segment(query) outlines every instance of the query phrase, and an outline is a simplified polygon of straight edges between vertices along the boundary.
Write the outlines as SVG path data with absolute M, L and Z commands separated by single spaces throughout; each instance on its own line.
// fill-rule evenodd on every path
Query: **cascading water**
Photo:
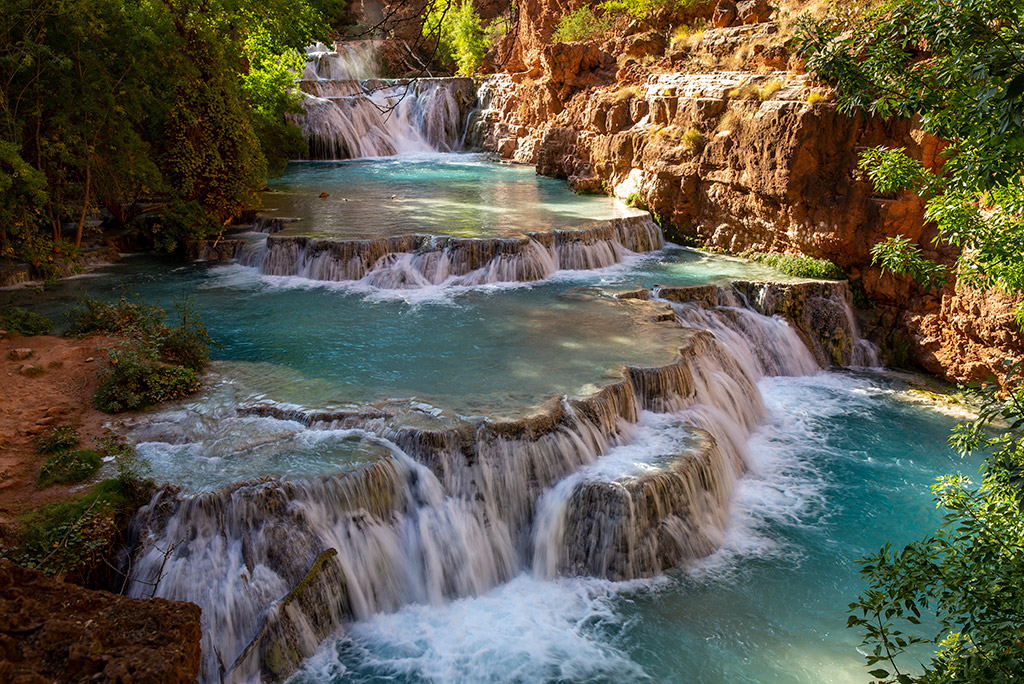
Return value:
M 816 370 L 813 358 L 781 321 L 744 310 L 743 325 L 690 321 L 715 331 L 683 330 L 679 360 L 669 366 L 625 369 L 624 379 L 582 399 L 561 399 L 532 416 L 514 420 L 460 423 L 438 428 L 414 428 L 386 413 L 253 409 L 255 415 L 290 421 L 313 431 L 359 430 L 386 447 L 387 455 L 348 474 L 315 479 L 254 481 L 188 497 L 171 488 L 161 491 L 136 522 L 142 540 L 134 556 L 130 593 L 195 601 L 204 607 L 204 680 L 244 681 L 285 677 L 338 625 L 412 603 L 438 604 L 457 597 L 478 595 L 530 568 L 540 578 L 563 574 L 584 574 L 619 579 L 648 576 L 713 549 L 722 532 L 734 483 L 746 466 L 746 439 L 763 418 L 763 405 L 754 380 L 762 374 Z M 662 420 L 682 425 L 682 440 L 665 446 L 651 426 Z
M 467 78 L 382 79 L 376 73 L 375 45 L 371 40 L 338 44 L 333 51 L 320 44 L 307 50 L 307 63 L 298 85 L 303 94 L 301 124 L 312 159 L 342 159 L 389 156 L 455 150 L 461 148 L 464 142 L 466 118 L 476 98 L 474 83 Z
M 614 219 L 583 230 L 542 232 L 511 238 L 457 238 L 415 235 L 363 240 L 319 240 L 298 236 L 270 236 L 263 247 L 242 257 L 244 264 L 258 267 L 263 274 L 278 276 L 294 276 L 323 281 L 361 281 L 368 286 L 385 289 L 419 288 L 437 285 L 468 286 L 505 282 L 527 282 L 545 279 L 560 270 L 591 270 L 621 263 L 628 254 L 658 250 L 665 244 L 660 229 L 647 214 Z

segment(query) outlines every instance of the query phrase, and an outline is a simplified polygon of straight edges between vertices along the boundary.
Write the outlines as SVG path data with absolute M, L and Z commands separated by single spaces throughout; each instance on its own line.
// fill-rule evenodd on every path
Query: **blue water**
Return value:
M 481 154 L 438 154 L 415 157 L 335 162 L 294 162 L 285 176 L 272 182 L 272 191 L 261 196 L 268 215 L 302 217 L 302 221 L 289 225 L 285 232 L 335 237 L 372 237 L 414 233 L 432 233 L 470 237 L 517 234 L 524 232 L 579 227 L 598 220 L 638 213 L 620 201 L 604 196 L 583 196 L 567 192 L 564 181 L 538 176 L 532 167 L 494 163 Z
M 541 581 L 525 574 L 483 596 L 459 600 L 444 606 L 414 606 L 352 626 L 324 647 L 292 681 L 429 682 L 547 682 L 842 683 L 867 681 L 856 633 L 845 630 L 846 606 L 863 589 L 854 560 L 888 542 L 906 542 L 938 524 L 928 487 L 938 475 L 960 469 L 975 470 L 951 454 L 944 440 L 955 420 L 909 400 L 900 381 L 879 373 L 826 372 L 812 377 L 764 379 L 760 384 L 771 415 L 751 444 L 752 462 L 734 497 L 732 521 L 722 548 L 712 557 L 675 570 L 656 580 L 617 584 L 594 580 Z
M 377 291 L 354 284 L 319 283 L 292 277 L 261 276 L 253 269 L 235 265 L 217 266 L 188 265 L 148 256 L 130 257 L 89 276 L 62 281 L 41 293 L 17 289 L 0 293 L 0 302 L 20 303 L 57 318 L 81 294 L 109 300 L 122 294 L 171 309 L 182 296 L 191 297 L 218 346 L 211 355 L 219 361 L 263 364 L 255 388 L 278 401 L 316 406 L 412 397 L 460 411 L 499 411 L 529 407 L 561 394 L 582 395 L 618 376 L 623 364 L 657 364 L 667 362 L 681 338 L 678 331 L 645 323 L 645 316 L 634 312 L 637 303 L 615 300 L 610 292 L 657 284 L 697 284 L 766 274 L 760 266 L 672 247 L 661 253 L 634 258 L 630 263 L 594 272 L 564 272 L 551 281 L 527 285 L 439 288 L 405 291 Z
M 617 584 L 594 580 L 543 581 L 524 574 L 484 595 L 437 605 L 416 605 L 349 626 L 322 646 L 295 677 L 295 682 L 588 682 L 811 683 L 867 681 L 855 634 L 845 629 L 845 606 L 862 589 L 855 560 L 889 540 L 900 544 L 937 525 L 928 487 L 939 474 L 977 469 L 956 459 L 944 442 L 955 420 L 911 398 L 904 379 L 883 373 L 838 371 L 801 378 L 768 378 L 759 384 L 770 414 L 750 445 L 749 471 L 734 494 L 730 527 L 718 553 L 653 580 Z M 560 394 L 584 394 L 617 377 L 622 363 L 663 363 L 681 332 L 648 322 L 637 303 L 615 300 L 609 293 L 641 286 L 723 283 L 733 278 L 780 278 L 764 266 L 674 247 L 598 272 L 565 272 L 543 283 L 383 292 L 348 283 L 321 283 L 264 276 L 238 265 L 202 266 L 149 257 L 131 257 L 89 276 L 66 280 L 41 292 L 23 289 L 0 291 L 0 305 L 14 302 L 54 316 L 82 293 L 109 300 L 125 293 L 170 308 L 181 295 L 191 296 L 219 346 L 203 395 L 160 410 L 138 429 L 157 477 L 198 491 L 259 474 L 301 477 L 357 466 L 378 457 L 382 447 L 368 435 L 342 431 L 309 437 L 295 424 L 219 420 L 238 403 L 273 401 L 321 407 L 399 398 L 458 412 L 492 413 L 518 411 Z M 545 227 L 557 218 L 562 228 L 620 210 L 608 198 L 575 198 L 559 183 L 520 168 L 493 170 L 480 160 L 452 159 L 452 164 L 392 162 L 300 165 L 277 185 L 280 199 L 293 192 L 292 210 L 307 212 L 304 231 L 351 234 L 353 223 L 336 221 L 342 200 L 361 206 L 352 218 L 357 226 L 368 211 L 384 218 L 368 230 L 490 234 Z M 447 195 L 440 197 L 428 182 L 433 172 Z M 322 201 L 307 192 L 320 187 L 332 196 Z M 180 439 L 183 429 L 196 438 L 189 444 Z M 447 205 L 473 209 L 447 212 Z

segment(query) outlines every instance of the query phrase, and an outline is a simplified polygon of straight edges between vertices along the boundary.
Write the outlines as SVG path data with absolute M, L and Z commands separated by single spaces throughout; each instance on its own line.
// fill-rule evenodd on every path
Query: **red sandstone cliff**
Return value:
M 530 0 L 521 6 L 519 57 L 509 65 L 524 70 L 491 78 L 484 112 L 474 133 L 479 144 L 503 157 L 535 165 L 540 174 L 566 178 L 575 190 L 639 196 L 665 223 L 671 238 L 695 237 L 702 246 L 736 252 L 747 250 L 792 252 L 828 259 L 843 267 L 877 306 L 867 315 L 873 335 L 887 345 L 895 362 L 909 361 L 956 382 L 1001 374 L 1003 361 L 1024 358 L 1024 338 L 1012 318 L 1013 299 L 997 293 L 979 293 L 952 286 L 941 292 L 925 292 L 908 280 L 885 275 L 871 263 L 870 248 L 886 236 L 902 234 L 919 243 L 929 257 L 951 264 L 957 253 L 933 245 L 934 230 L 923 222 L 923 201 L 914 195 L 879 197 L 856 164 L 862 150 L 876 145 L 900 146 L 932 168 L 941 163 L 942 143 L 908 121 L 846 116 L 838 112 L 827 89 L 799 71 L 800 64 L 790 57 L 772 22 L 705 31 L 696 45 L 672 48 L 654 32 L 636 33 L 635 27 L 606 42 L 549 44 L 552 26 L 571 4 L 563 0 Z M 701 66 L 726 61 L 735 53 L 742 71 L 718 71 Z

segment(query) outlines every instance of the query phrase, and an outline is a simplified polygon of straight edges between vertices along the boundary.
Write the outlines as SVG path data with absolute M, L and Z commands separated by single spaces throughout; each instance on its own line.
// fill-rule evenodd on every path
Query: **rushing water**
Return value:
M 323 159 L 367 158 L 441 151 L 450 152 L 461 148 L 466 129 L 465 120 L 476 99 L 474 82 L 468 78 L 381 79 L 376 72 L 375 45 L 373 41 L 355 41 L 330 50 L 320 44 L 307 51 L 307 66 L 298 82 L 304 111 L 300 121 L 312 158 Z
M 952 419 L 907 401 L 899 382 L 877 373 L 830 372 L 807 377 L 763 379 L 760 383 L 769 417 L 750 442 L 750 470 L 738 484 L 722 548 L 707 559 L 688 564 L 659 579 L 619 583 L 588 579 L 545 580 L 527 572 L 486 594 L 438 606 L 416 605 L 354 624 L 310 659 L 293 681 L 442 682 L 506 681 L 625 682 L 863 682 L 865 675 L 855 633 L 845 631 L 845 606 L 862 588 L 854 560 L 888 541 L 902 542 L 935 525 L 938 517 L 931 504 L 929 486 L 935 476 L 964 467 L 944 445 Z M 651 436 L 667 426 L 649 419 Z
M 761 266 L 675 247 L 636 254 L 611 232 L 588 245 L 602 260 L 556 263 L 528 284 L 513 278 L 391 280 L 273 275 L 264 261 L 184 266 L 151 257 L 135 257 L 43 291 L 9 290 L 0 297 L 52 314 L 84 292 L 107 299 L 128 292 L 167 307 L 188 293 L 219 344 L 200 395 L 127 420 L 124 425 L 160 481 L 173 482 L 137 520 L 144 544 L 136 551 L 132 594 L 148 595 L 159 573 L 156 594 L 204 606 L 204 681 L 244 681 L 293 674 L 294 681 L 504 682 L 550 681 L 845 682 L 862 678 L 855 636 L 844 631 L 844 608 L 859 588 L 854 560 L 886 540 L 904 541 L 935 524 L 927 489 L 935 475 L 957 468 L 944 441 L 952 420 L 908 400 L 905 380 L 874 370 L 823 370 L 789 323 L 749 310 L 729 280 L 786 279 Z M 443 159 L 299 165 L 277 185 L 304 221 L 286 226 L 285 236 L 311 233 L 336 239 L 416 233 L 498 237 L 531 229 L 586 229 L 583 218 L 608 219 L 630 211 L 605 199 L 581 199 L 518 169 L 489 165 L 476 156 Z M 615 292 L 707 284 L 726 288 L 701 304 L 616 298 Z M 295 602 L 283 599 L 321 552 L 335 549 Z M 390 189 L 397 210 L 374 210 Z M 560 246 L 538 239 L 537 244 L 558 260 Z M 433 248 L 420 243 L 409 260 Z M 845 299 L 830 302 L 846 317 Z

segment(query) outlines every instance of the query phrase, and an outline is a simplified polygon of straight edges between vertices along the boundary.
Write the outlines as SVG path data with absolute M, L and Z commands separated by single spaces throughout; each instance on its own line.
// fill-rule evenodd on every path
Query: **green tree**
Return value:
M 961 474 L 940 478 L 933 488 L 938 506 L 945 512 L 938 531 L 895 552 L 888 544 L 875 555 L 862 561 L 869 588 L 852 603 L 848 626 L 862 629 L 872 677 L 900 682 L 982 682 L 989 684 L 1018 681 L 1024 676 L 1024 502 L 1024 432 L 1024 388 L 1018 376 L 1004 392 L 996 382 L 977 387 L 985 402 L 978 420 L 958 426 L 950 441 L 964 457 L 979 452 L 989 453 L 977 485 Z M 938 649 L 919 675 L 908 672 L 907 663 L 923 643 Z M 923 625 L 934 621 L 939 624 L 929 630 Z
M 846 25 L 826 20 L 803 20 L 800 51 L 808 58 L 808 70 L 837 86 L 839 107 L 846 112 L 864 111 L 882 116 L 919 117 L 921 128 L 947 141 L 941 173 L 923 167 L 900 149 L 870 149 L 861 160 L 880 192 L 913 191 L 927 199 L 926 219 L 938 225 L 938 238 L 961 249 L 953 276 L 969 284 L 981 288 L 996 287 L 1013 294 L 1024 290 L 1024 84 L 1024 5 L 1016 0 L 907 0 L 883 5 L 846 31 Z M 925 262 L 908 240 L 894 237 L 875 248 L 875 260 L 890 269 L 910 273 L 925 284 L 942 284 L 942 268 Z
M 479 69 L 488 46 L 488 41 L 479 16 L 474 7 L 472 0 L 464 0 L 460 2 L 449 0 L 432 0 L 426 10 L 422 31 L 423 36 L 428 38 L 436 37 L 438 48 L 445 57 L 451 59 L 460 75 L 471 75 Z
M 1024 18 L 1024 4 L 1011 0 L 905 0 L 868 11 L 857 23 L 804 19 L 799 44 L 812 73 L 836 84 L 839 109 L 848 113 L 865 112 L 887 117 L 920 117 L 921 128 L 947 141 L 941 170 L 926 169 L 900 149 L 878 148 L 866 151 L 860 162 L 880 192 L 914 191 L 926 199 L 926 218 L 936 223 L 939 239 L 961 250 L 952 271 L 925 259 L 920 248 L 905 236 L 894 236 L 874 248 L 874 259 L 886 269 L 910 274 L 926 288 L 946 283 L 951 276 L 973 287 L 995 287 L 1014 294 L 1024 291 Z M 900 682 L 1010 682 L 1024 678 L 1024 512 L 1024 434 L 1024 390 L 1014 368 L 1002 381 L 979 386 L 984 404 L 978 420 L 959 426 L 950 441 L 964 455 L 988 453 L 978 484 L 959 474 L 941 478 L 933 489 L 945 516 L 937 532 L 896 552 L 888 545 L 863 562 L 868 588 L 850 607 L 849 626 L 862 629 L 872 678 Z M 917 674 L 908 670 L 907 661 L 930 647 L 934 652 Z
M 255 201 L 255 191 L 264 185 L 269 160 L 278 166 L 296 151 L 299 130 L 286 118 L 298 105 L 291 73 L 305 44 L 328 37 L 325 16 L 336 20 L 345 3 L 338 0 L 11 0 L 0 4 L 0 219 L 0 248 L 3 256 L 30 260 L 40 271 L 53 270 L 80 245 L 90 220 L 102 206 L 119 222 L 127 225 L 142 211 L 167 209 L 156 239 L 172 250 L 181 240 L 218 231 L 222 223 Z

